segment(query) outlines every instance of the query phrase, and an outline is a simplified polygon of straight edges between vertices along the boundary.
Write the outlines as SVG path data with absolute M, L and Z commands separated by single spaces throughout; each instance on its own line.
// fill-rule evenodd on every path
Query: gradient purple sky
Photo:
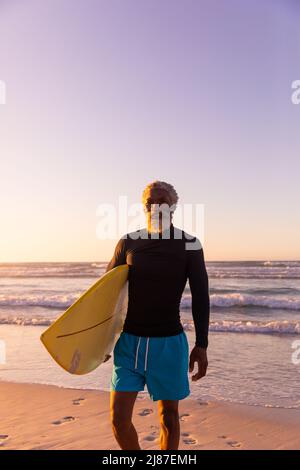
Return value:
M 0 106 L 0 152 L 1 242 L 0 261 L 71 261 L 108 260 L 117 240 L 103 241 L 96 238 L 96 208 L 101 203 L 115 203 L 119 195 L 128 195 L 130 202 L 139 202 L 144 185 L 155 179 L 167 180 L 176 187 L 182 203 L 205 204 L 204 245 L 206 260 L 261 259 L 300 259 L 299 235 L 300 231 L 299 204 L 300 144 L 299 139 L 300 107 L 291 103 L 291 82 L 300 78 L 300 9 L 298 0 L 154 0 L 16 0 L 0 1 L 0 79 L 7 83 L 7 103 Z

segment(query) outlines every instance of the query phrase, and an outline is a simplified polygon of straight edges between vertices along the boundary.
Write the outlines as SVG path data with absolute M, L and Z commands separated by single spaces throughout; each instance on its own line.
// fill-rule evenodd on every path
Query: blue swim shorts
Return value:
M 153 401 L 162 400 L 180 400 L 186 398 L 190 393 L 188 372 L 189 356 L 189 346 L 185 331 L 183 331 L 177 335 L 160 337 L 143 337 L 135 335 L 122 331 L 115 345 L 113 352 L 113 367 L 110 391 L 143 391 L 146 383 L 150 397 Z

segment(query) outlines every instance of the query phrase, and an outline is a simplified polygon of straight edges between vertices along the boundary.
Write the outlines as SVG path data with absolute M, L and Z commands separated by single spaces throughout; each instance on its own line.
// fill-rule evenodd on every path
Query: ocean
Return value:
M 190 381 L 191 397 L 207 400 L 219 400 L 268 407 L 300 408 L 300 365 L 294 360 L 296 347 L 300 348 L 300 261 L 264 261 L 206 262 L 209 279 L 211 315 L 208 356 L 209 364 L 207 376 L 196 382 Z M 72 376 L 61 369 L 50 357 L 39 340 L 41 332 L 59 316 L 89 287 L 101 276 L 108 262 L 67 263 L 0 263 L 0 344 L 5 345 L 6 357 L 0 364 L 0 380 L 51 384 L 67 387 L 109 390 L 112 365 L 112 359 L 90 374 L 80 377 Z M 195 337 L 191 309 L 191 294 L 187 283 L 181 302 L 181 322 L 187 334 L 191 351 Z

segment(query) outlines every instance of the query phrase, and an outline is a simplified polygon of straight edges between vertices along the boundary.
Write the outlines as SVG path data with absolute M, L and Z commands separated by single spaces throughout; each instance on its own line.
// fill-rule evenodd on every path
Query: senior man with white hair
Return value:
M 138 392 L 144 389 L 145 383 L 152 400 L 157 401 L 160 420 L 160 450 L 177 450 L 179 445 L 180 429 L 178 403 L 190 394 L 188 370 L 192 373 L 195 361 L 198 365 L 198 372 L 192 376 L 193 382 L 205 376 L 208 364 L 207 357 L 209 314 L 210 308 L 208 278 L 205 265 L 203 249 L 199 239 L 173 226 L 172 217 L 178 201 L 177 192 L 171 184 L 161 181 L 154 181 L 146 186 L 142 198 L 143 204 L 147 219 L 147 228 L 126 234 L 117 243 L 113 257 L 107 267 L 107 271 L 121 264 L 127 264 L 129 268 L 129 296 L 127 313 L 122 331 L 113 351 L 114 359 L 111 385 L 110 406 L 112 426 L 115 437 L 121 448 L 125 450 L 133 450 L 140 449 L 137 433 L 132 422 L 132 412 Z M 189 347 L 186 335 L 180 321 L 180 302 L 188 278 L 192 297 L 192 312 L 196 335 L 195 345 L 189 355 Z

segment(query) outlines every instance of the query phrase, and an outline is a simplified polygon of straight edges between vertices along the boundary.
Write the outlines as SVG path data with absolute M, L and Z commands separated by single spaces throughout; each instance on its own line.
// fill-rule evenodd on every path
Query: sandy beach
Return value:
M 56 462 L 79 454 L 84 466 L 89 465 L 87 452 L 48 452 L 54 450 L 92 450 L 98 465 L 125 463 L 112 425 L 110 389 L 139 390 L 133 411 L 134 445 L 122 440 L 146 451 L 160 451 L 165 442 L 161 428 L 177 430 L 171 445 L 177 447 L 179 431 L 168 408 L 151 399 L 187 397 L 179 402 L 180 437 L 179 449 L 188 453 L 204 450 L 300 450 L 300 256 L 299 179 L 300 65 L 300 1 L 208 1 L 140 1 L 54 0 L 0 1 L 0 188 L 1 202 L 0 287 L 0 457 L 17 459 L 24 466 L 23 453 L 14 450 L 44 450 L 24 453 L 40 465 L 48 453 Z M 115 404 L 115 428 L 126 429 L 124 413 L 131 404 Z M 171 459 L 144 460 L 146 452 L 135 463 L 153 465 L 174 464 Z M 193 460 L 178 459 L 175 464 L 202 464 L 203 452 Z M 119 458 L 100 461 L 101 454 L 111 457 L 116 450 Z
M 68 389 L 47 385 L 0 382 L 0 400 L 0 446 L 2 450 L 8 449 L 91 449 L 112 450 L 119 449 L 111 430 L 109 411 L 109 393 L 91 390 Z M 224 449 L 231 450 L 254 449 L 300 449 L 300 410 L 271 408 L 215 402 L 206 402 L 188 398 L 180 402 L 180 449 Z M 133 422 L 138 432 L 141 449 L 159 449 L 159 425 L 157 411 L 157 402 L 152 402 L 149 397 L 138 396 L 133 413 Z

